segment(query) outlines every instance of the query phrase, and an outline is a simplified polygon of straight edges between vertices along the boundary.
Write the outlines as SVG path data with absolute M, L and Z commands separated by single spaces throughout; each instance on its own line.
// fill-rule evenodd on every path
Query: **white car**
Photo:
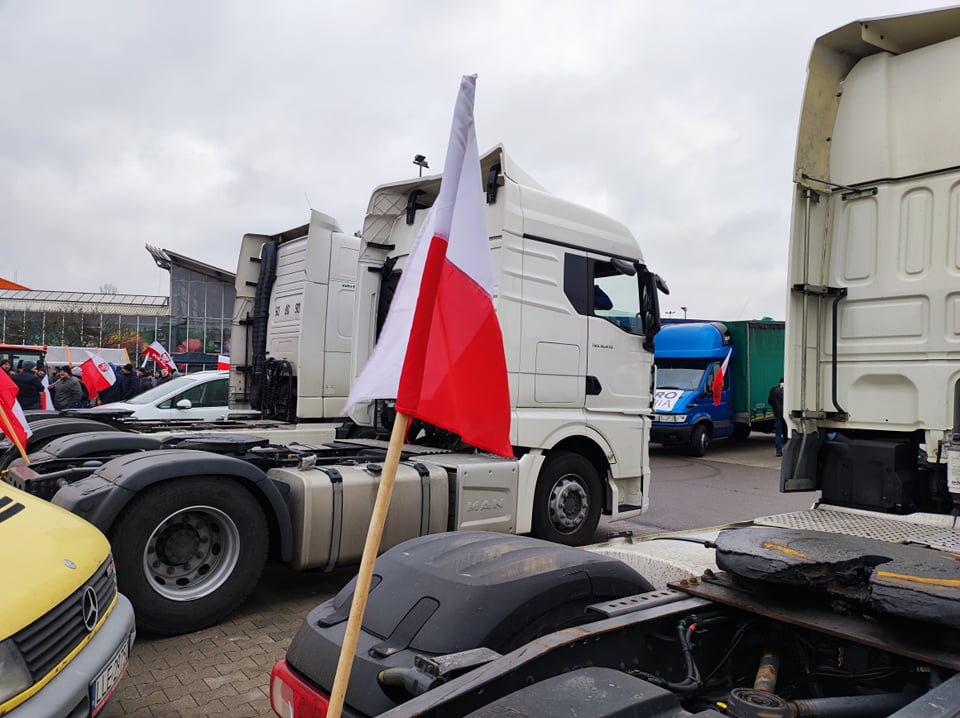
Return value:
M 115 415 L 138 420 L 172 420 L 215 421 L 226 417 L 228 410 L 229 371 L 204 371 L 176 377 L 123 402 L 113 402 L 86 409 L 71 411 L 72 415 L 98 416 Z

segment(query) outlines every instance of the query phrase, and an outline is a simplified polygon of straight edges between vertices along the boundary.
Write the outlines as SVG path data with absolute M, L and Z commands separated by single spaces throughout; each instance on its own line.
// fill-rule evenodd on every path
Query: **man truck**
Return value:
M 271 420 L 234 421 L 215 430 L 147 432 L 119 423 L 110 427 L 81 416 L 62 416 L 35 422 L 30 466 L 8 454 L 4 479 L 80 515 L 104 531 L 114 548 L 120 585 L 135 607 L 139 627 L 155 632 L 177 634 L 219 622 L 248 596 L 270 554 L 296 569 L 331 568 L 360 560 L 394 414 L 392 400 L 354 406 L 346 423 L 338 415 L 347 389 L 343 376 L 356 376 L 372 350 L 412 243 L 439 189 L 439 175 L 379 186 L 370 199 L 360 242 L 342 233 L 331 218 L 315 213 L 308 227 L 272 236 L 246 235 L 237 270 L 231 375 L 231 405 L 265 413 Z M 653 376 L 653 338 L 659 328 L 658 277 L 646 267 L 639 244 L 623 224 L 547 193 L 498 146 L 481 158 L 487 223 L 494 258 L 495 303 L 502 329 L 510 390 L 512 459 L 481 454 L 454 435 L 419 421 L 410 426 L 382 544 L 384 549 L 411 537 L 453 530 L 475 529 L 536 536 L 560 543 L 585 544 L 594 534 L 601 512 L 615 518 L 636 516 L 646 508 L 650 476 L 648 452 Z M 595 285 L 618 299 L 616 316 L 595 308 Z
M 664 324 L 655 341 L 656 388 L 651 441 L 662 444 L 687 446 L 693 456 L 703 456 L 712 440 L 725 437 L 746 438 L 751 431 L 772 432 L 774 428 L 774 412 L 767 400 L 769 392 L 783 377 L 784 353 L 784 323 L 771 320 L 756 321 L 680 321 Z M 718 393 L 714 389 L 717 375 L 721 374 Z
M 817 39 L 810 58 L 797 142 L 786 327 L 786 402 L 792 431 L 782 468 L 784 490 L 821 490 L 823 496 L 810 510 L 764 517 L 730 527 L 635 539 L 626 535 L 579 552 L 526 537 L 462 534 L 415 539 L 380 556 L 346 696 L 348 715 L 419 716 L 736 716 L 741 718 L 810 716 L 923 718 L 960 716 L 960 535 L 956 523 L 960 494 L 960 312 L 960 140 L 960 7 L 850 23 Z M 280 716 L 322 716 L 354 583 L 310 613 L 270 679 L 273 708 Z

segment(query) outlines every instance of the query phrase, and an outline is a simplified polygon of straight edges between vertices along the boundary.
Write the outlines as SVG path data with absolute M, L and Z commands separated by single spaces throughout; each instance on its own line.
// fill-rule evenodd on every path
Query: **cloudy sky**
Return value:
M 641 241 L 646 260 L 672 287 L 662 309 L 708 319 L 783 318 L 793 148 L 806 64 L 815 37 L 854 20 L 938 6 L 909 0 L 703 1 L 598 0 L 374 1 L 134 0 L 0 0 L 0 276 L 36 289 L 94 291 L 107 282 L 123 293 L 167 294 L 168 274 L 156 268 L 144 245 L 157 245 L 234 272 L 240 237 L 246 232 L 274 233 L 305 223 L 311 206 L 335 217 L 346 232 L 360 229 L 369 194 L 376 185 L 416 176 L 413 154 L 425 154 L 434 172 L 441 168 L 460 75 L 478 72 L 476 121 L 481 152 L 502 141 L 515 161 L 554 194 L 597 208 L 626 224 Z

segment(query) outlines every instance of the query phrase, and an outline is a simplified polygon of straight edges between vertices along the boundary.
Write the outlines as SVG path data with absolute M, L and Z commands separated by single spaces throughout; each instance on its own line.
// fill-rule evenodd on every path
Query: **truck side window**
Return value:
M 624 274 L 610 262 L 593 260 L 592 265 L 593 273 L 592 314 L 605 319 L 632 334 L 643 334 L 643 327 L 641 318 L 640 295 L 636 272 L 632 275 Z
M 715 362 L 709 367 L 707 379 L 704 385 L 704 390 L 707 394 L 712 392 L 713 381 L 720 370 L 721 362 Z M 728 371 L 724 376 L 723 381 L 722 390 L 727 391 L 730 387 L 730 372 Z
M 643 266 L 620 258 L 606 260 L 594 259 L 568 252 L 564 259 L 564 293 L 578 314 L 603 318 L 630 334 L 647 336 L 648 350 L 652 350 L 651 338 L 659 329 L 660 324 L 656 277 Z

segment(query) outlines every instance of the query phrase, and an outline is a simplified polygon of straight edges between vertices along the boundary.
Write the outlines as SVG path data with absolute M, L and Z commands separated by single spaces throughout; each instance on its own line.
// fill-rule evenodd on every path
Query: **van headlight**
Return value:
M 19 650 L 12 640 L 0 641 L 0 704 L 28 689 L 33 683 L 29 670 Z

